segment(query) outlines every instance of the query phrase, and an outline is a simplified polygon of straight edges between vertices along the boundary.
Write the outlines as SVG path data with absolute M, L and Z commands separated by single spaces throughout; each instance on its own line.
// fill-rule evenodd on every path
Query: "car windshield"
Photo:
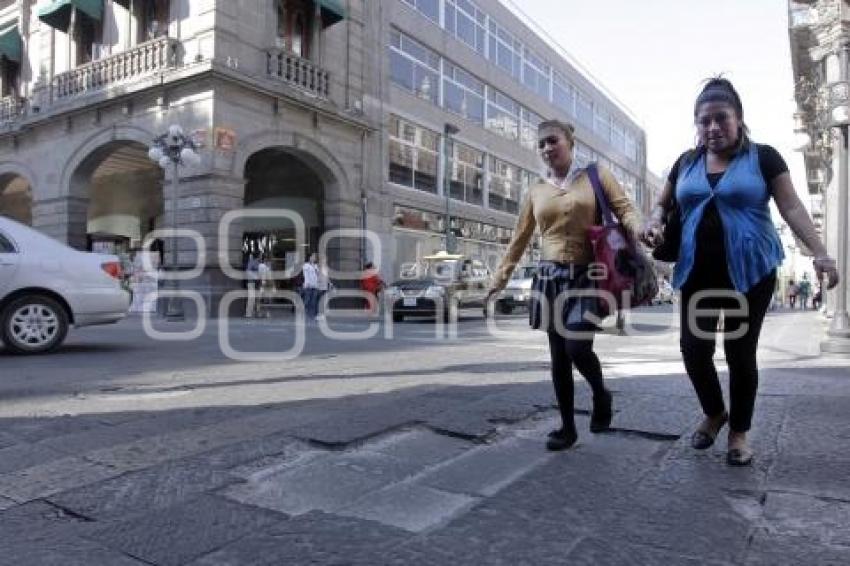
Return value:
M 427 260 L 419 262 L 402 264 L 400 276 L 403 280 L 430 278 L 438 280 L 452 280 L 456 275 L 458 268 L 458 264 L 457 260 Z

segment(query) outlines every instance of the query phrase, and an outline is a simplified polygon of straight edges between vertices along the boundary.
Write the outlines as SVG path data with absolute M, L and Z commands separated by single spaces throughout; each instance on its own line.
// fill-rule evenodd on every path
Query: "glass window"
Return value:
M 520 120 L 519 111 L 519 105 L 512 99 L 494 89 L 490 88 L 487 90 L 488 98 L 486 128 L 502 136 L 512 140 L 519 140 L 519 124 Z
M 392 82 L 422 98 L 437 104 L 438 100 L 439 83 L 438 72 L 440 59 L 437 54 L 399 32 L 393 31 L 391 35 L 390 50 L 390 75 Z
M 537 135 L 539 124 L 544 120 L 540 116 L 523 107 L 521 113 L 521 129 L 520 142 L 522 146 L 533 151 L 536 150 L 537 140 Z
M 450 152 L 452 156 L 449 167 L 450 173 L 450 196 L 455 199 L 474 204 L 483 205 L 483 181 L 484 153 L 459 142 L 452 141 Z
M 406 3 L 436 23 L 439 23 L 439 0 L 402 0 Z
M 528 173 L 516 166 L 491 156 L 489 162 L 489 173 L 488 198 L 489 208 L 517 214 L 519 208 L 519 204 Z
M 575 91 L 565 78 L 555 72 L 553 84 L 553 104 L 564 111 L 570 116 L 575 116 L 576 112 L 575 107 Z
M 593 161 L 593 153 L 591 149 L 587 146 L 581 142 L 577 142 L 575 148 L 574 157 L 576 165 L 581 168 L 585 167 Z
M 594 131 L 603 139 L 610 142 L 611 134 L 611 129 L 610 118 L 607 112 L 598 106 L 597 104 L 594 110 Z
M 389 178 L 390 182 L 432 193 L 437 193 L 438 153 L 438 141 L 439 137 L 436 132 L 426 129 L 395 116 L 391 116 L 389 126 Z
M 485 51 L 485 43 L 486 31 L 484 24 L 486 18 L 484 13 L 473 3 L 465 0 L 446 0 L 445 9 L 445 27 L 447 31 L 476 51 L 483 55 Z
M 2 234 L 0 234 L 0 253 L 17 253 L 14 246 L 9 239 L 8 239 Z
M 627 157 L 634 162 L 638 162 L 637 155 L 637 143 L 634 134 L 626 130 L 625 137 L 625 147 L 624 152 Z
M 576 99 L 576 116 L 579 122 L 585 126 L 592 129 L 593 127 L 594 114 L 593 109 L 593 104 L 591 100 L 587 95 L 580 91 L 578 91 Z
M 614 148 L 621 153 L 625 153 L 625 130 L 623 125 L 618 120 L 614 119 L 611 125 L 611 142 Z
M 484 125 L 484 84 L 480 81 L 456 66 L 446 63 L 444 70 L 444 105 L 446 109 L 480 125 Z
M 538 56 L 532 51 L 527 46 L 524 50 L 523 84 L 533 92 L 538 94 L 548 100 L 550 83 L 549 78 L 550 70 L 549 66 L 544 63 L 543 59 Z
M 489 57 L 499 67 L 510 76 L 517 80 L 521 78 L 522 64 L 522 46 L 520 42 L 514 39 L 512 35 L 497 25 L 494 21 L 490 20 L 490 46 Z

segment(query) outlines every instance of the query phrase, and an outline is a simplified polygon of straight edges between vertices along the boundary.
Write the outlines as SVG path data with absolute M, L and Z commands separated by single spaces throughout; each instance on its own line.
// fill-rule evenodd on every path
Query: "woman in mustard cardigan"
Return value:
M 570 448 L 578 440 L 574 419 L 574 392 L 572 366 L 576 367 L 588 382 L 593 392 L 593 409 L 590 427 L 591 432 L 602 432 L 610 426 L 613 412 L 612 395 L 605 386 L 600 362 L 593 349 L 593 339 L 596 326 L 586 314 L 598 315 L 598 301 L 591 293 L 578 297 L 576 292 L 596 288 L 587 267 L 593 260 L 593 253 L 586 230 L 597 221 L 598 215 L 595 194 L 585 169 L 574 167 L 573 160 L 574 137 L 572 125 L 554 120 L 541 122 L 538 132 L 538 148 L 548 171 L 547 177 L 532 184 L 525 195 L 512 240 L 497 270 L 488 296 L 492 298 L 503 289 L 517 263 L 523 255 L 536 228 L 542 237 L 541 259 L 532 286 L 533 295 L 530 310 L 530 325 L 547 332 L 550 349 L 552 378 L 562 420 L 562 428 L 550 432 L 546 447 L 552 451 Z M 641 218 L 637 210 L 608 170 L 598 167 L 600 180 L 613 212 L 634 238 L 638 235 L 641 227 Z

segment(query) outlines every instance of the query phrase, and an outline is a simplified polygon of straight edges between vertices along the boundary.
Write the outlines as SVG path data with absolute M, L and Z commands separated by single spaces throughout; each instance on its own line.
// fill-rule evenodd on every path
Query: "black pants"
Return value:
M 761 327 L 775 288 L 776 276 L 774 272 L 765 277 L 747 292 L 724 298 L 707 296 L 694 302 L 692 298 L 699 291 L 717 290 L 734 291 L 724 257 L 720 261 L 702 262 L 696 265 L 683 289 L 681 298 L 680 343 L 684 363 L 705 415 L 712 417 L 720 415 L 724 410 L 723 395 L 714 363 L 715 339 L 719 317 L 717 313 L 695 313 L 693 309 L 724 310 L 724 347 L 729 373 L 730 404 L 729 417 L 730 429 L 736 432 L 745 432 L 750 430 L 758 382 L 758 372 L 756 354 Z M 711 335 L 698 337 L 695 330 Z M 741 313 L 733 312 L 740 307 Z M 695 328 L 689 324 L 689 317 Z
M 572 332 L 581 332 L 585 335 L 579 338 L 565 337 L 554 331 L 547 333 L 549 342 L 551 362 L 551 373 L 556 396 L 563 423 L 564 429 L 574 429 L 574 386 L 572 369 L 574 365 L 591 386 L 594 396 L 604 395 L 606 391 L 604 385 L 601 364 L 593 349 L 593 334 L 594 326 L 587 324 L 569 324 L 566 329 Z

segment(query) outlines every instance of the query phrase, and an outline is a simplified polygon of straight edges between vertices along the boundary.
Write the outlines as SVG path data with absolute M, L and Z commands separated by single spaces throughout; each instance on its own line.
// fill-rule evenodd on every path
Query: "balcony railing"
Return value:
M 53 80 L 53 98 L 59 100 L 69 98 L 154 74 L 177 65 L 176 51 L 178 43 L 177 38 L 161 37 L 141 44 L 128 50 L 78 67 L 55 76 Z
M 5 124 L 16 121 L 21 116 L 23 109 L 23 99 L 15 95 L 13 95 L 0 98 L 0 124 Z
M 329 72 L 311 62 L 287 51 L 276 48 L 267 49 L 267 70 L 270 77 L 279 80 L 320 98 L 328 98 L 329 88 Z

